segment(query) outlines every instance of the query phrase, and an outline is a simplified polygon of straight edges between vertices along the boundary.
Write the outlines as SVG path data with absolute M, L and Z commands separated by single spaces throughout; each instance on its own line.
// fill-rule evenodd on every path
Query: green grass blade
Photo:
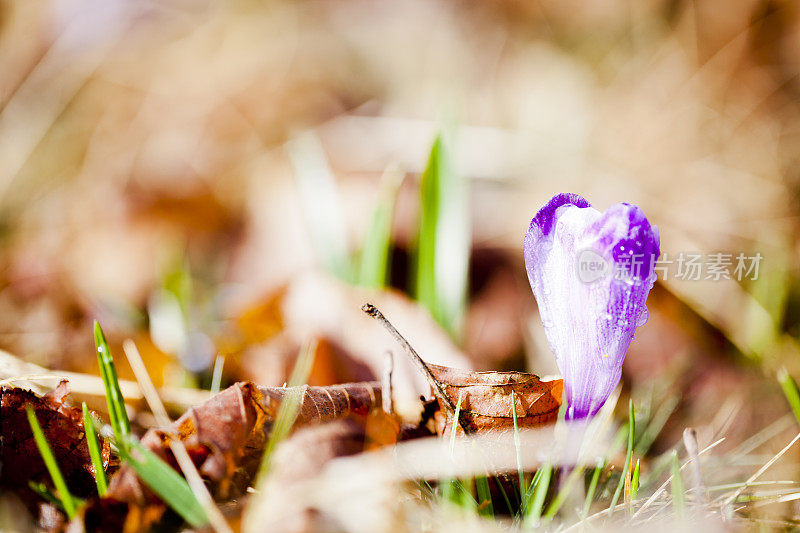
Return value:
M 672 480 L 671 484 L 672 490 L 673 504 L 676 515 L 680 516 L 684 516 L 685 512 L 685 492 L 680 470 L 681 470 L 677 450 L 674 450 L 672 456 Z
M 34 411 L 30 406 L 26 406 L 26 414 L 38 449 L 55 487 L 64 510 L 70 519 L 74 518 L 76 511 L 76 501 L 68 490 L 66 483 L 57 463 L 54 455 L 45 436 Z
M 664 400 L 652 417 L 636 444 L 634 451 L 635 455 L 641 456 L 647 453 L 669 419 L 675 411 L 679 403 L 680 398 L 676 395 L 673 395 Z
M 477 513 L 478 509 L 478 502 L 473 495 L 473 487 L 474 483 L 472 479 L 466 479 L 464 480 L 457 480 L 459 491 L 460 499 L 458 503 L 461 507 L 472 510 L 472 511 Z
M 525 496 L 528 491 L 525 480 L 521 457 L 521 444 L 518 423 L 518 416 L 516 406 L 514 391 L 512 389 L 511 394 L 512 409 L 514 432 L 514 440 L 519 483 L 520 505 L 520 513 L 525 517 L 527 500 Z
M 539 480 L 543 473 L 543 469 L 539 468 L 535 473 L 528 488 L 528 490 L 526 494 L 522 496 L 526 501 L 526 508 L 529 507 L 530 500 L 532 499 L 534 490 L 537 485 Z
M 475 480 L 477 496 L 478 496 L 478 512 L 483 516 L 490 517 L 494 517 L 494 511 L 490 487 L 486 476 L 478 476 Z
M 563 485 L 559 490 L 555 497 L 548 507 L 544 514 L 544 518 L 547 520 L 552 520 L 566 500 L 574 484 L 578 478 L 582 477 L 585 467 L 581 465 L 575 467 L 570 473 Z
M 110 419 L 116 442 L 124 446 L 127 441 L 123 438 L 130 434 L 130 424 L 125 407 L 124 400 L 120 389 L 115 365 L 105 336 L 99 322 L 94 321 L 94 336 L 98 361 L 105 390 Z
M 606 464 L 606 460 L 600 460 L 594 470 L 587 492 L 581 515 L 581 520 L 583 520 L 587 517 L 591 507 L 597 487 L 601 473 L 605 468 Z
M 95 344 L 102 378 L 104 383 L 108 408 L 116 445 L 122 459 L 132 467 L 140 478 L 146 484 L 166 503 L 190 524 L 195 527 L 202 527 L 208 523 L 208 519 L 202 506 L 193 493 L 185 479 L 157 456 L 130 438 L 130 426 L 113 359 L 105 336 L 99 323 L 95 320 L 94 329 Z M 132 456 L 131 449 L 135 449 L 139 457 Z
M 436 319 L 440 318 L 435 286 L 436 228 L 440 199 L 439 184 L 441 171 L 441 140 L 438 136 L 431 149 L 428 163 L 420 182 L 420 213 L 419 232 L 417 244 L 416 271 L 416 298 L 428 308 Z
M 85 402 L 83 402 L 82 406 L 84 426 L 86 439 L 91 461 L 95 472 L 95 479 L 99 497 L 105 496 L 107 489 L 107 482 L 103 464 L 98 440 L 93 420 Z
M 492 477 L 495 481 L 496 485 L 500 492 L 504 502 L 509 510 L 513 509 L 511 501 L 506 491 L 502 482 L 497 476 L 493 474 Z
M 613 516 L 614 510 L 621 494 L 628 474 L 632 457 L 634 444 L 635 426 L 635 421 L 633 400 L 629 400 L 628 440 L 626 457 L 621 476 L 616 489 L 612 498 L 609 510 L 609 517 Z
M 211 385 L 210 386 L 210 390 L 212 394 L 216 394 L 220 392 L 221 385 L 224 365 L 225 361 L 225 355 L 218 355 L 215 359 L 215 363 L 213 368 Z
M 638 494 L 639 485 L 640 467 L 640 463 L 638 458 L 632 475 L 631 482 L 630 499 L 631 501 L 635 500 Z
M 435 496 L 435 491 L 428 481 L 421 479 L 423 480 L 418 480 L 414 482 L 417 486 L 420 492 L 420 495 L 430 500 L 432 500 Z
M 358 281 L 361 285 L 380 288 L 385 286 L 388 278 L 392 227 L 392 222 L 396 197 L 400 182 L 401 176 L 398 172 L 387 170 L 382 178 L 380 196 L 367 232 L 361 252 Z
M 442 501 L 449 502 L 459 503 L 460 500 L 458 496 L 458 489 L 457 485 L 458 481 L 454 479 L 444 479 L 440 480 L 439 487 L 440 496 Z
M 648 475 L 643 482 L 640 482 L 641 485 L 652 485 L 655 481 L 661 477 L 663 473 L 671 467 L 671 459 L 672 451 L 676 449 L 677 445 L 674 445 L 673 447 L 667 450 L 650 461 L 650 467 Z
M 31 481 L 29 479 L 28 484 L 29 488 L 44 500 L 53 505 L 62 512 L 66 512 L 61 501 L 44 483 Z
M 639 485 L 640 467 L 640 462 L 638 458 L 632 474 L 631 481 L 629 499 L 629 512 L 633 515 L 634 503 L 638 494 Z
M 495 474 L 491 474 L 491 478 L 494 480 L 496 488 L 498 489 L 502 497 L 507 509 L 511 510 L 514 508 L 510 499 L 505 489 L 504 484 L 499 477 Z M 477 449 L 477 445 L 473 440 L 472 445 L 476 450 L 475 454 L 476 453 L 480 453 Z M 488 476 L 486 476 L 487 490 L 489 486 L 488 483 Z M 494 503 L 492 500 L 492 509 L 494 509 Z M 480 486 L 477 487 L 480 489 Z
M 341 211 L 341 203 L 337 189 L 336 179 L 328 163 L 324 148 L 318 136 L 310 131 L 297 136 L 285 145 L 293 168 L 298 191 L 309 231 L 316 253 L 329 272 L 338 277 L 351 282 L 353 275 L 352 266 L 347 244 L 347 237 L 344 217 Z
M 129 436 L 124 436 L 126 442 L 119 447 L 122 459 L 135 470 L 137 476 L 171 508 L 193 527 L 202 527 L 208 524 L 208 518 L 202 506 L 184 478 L 165 462 L 151 451 L 135 441 Z
M 460 507 L 466 508 L 474 511 L 478 509 L 478 503 L 474 498 L 470 489 L 466 486 L 462 480 L 458 479 L 442 480 L 442 500 L 455 504 Z
M 465 307 L 470 240 L 469 236 L 468 201 L 466 186 L 462 179 L 453 170 L 443 137 L 439 135 L 433 143 L 427 166 L 420 181 L 420 218 L 416 262 L 416 297 L 442 326 L 454 336 L 458 334 Z
M 541 474 L 538 478 L 534 480 L 533 491 L 533 499 L 530 505 L 527 518 L 537 524 L 541 517 L 547 492 L 548 492 L 553 469 L 552 465 L 548 461 L 540 467 Z
M 271 467 L 272 456 L 280 443 L 289 435 L 297 417 L 306 389 L 304 385 L 307 381 L 313 365 L 317 348 L 317 342 L 311 342 L 300 353 L 289 379 L 287 391 L 282 400 L 272 427 L 259 470 L 257 485 L 265 479 Z
M 785 368 L 781 368 L 778 373 L 778 379 L 786 397 L 797 420 L 800 424 L 800 393 L 797 384 Z
M 443 490 L 442 496 L 446 500 L 457 504 L 461 506 L 469 505 L 464 496 L 468 491 L 461 480 L 455 479 L 450 479 L 446 480 L 442 480 Z M 451 425 L 451 431 L 449 443 L 449 451 L 452 457 L 454 449 L 458 425 L 457 421 L 459 420 L 462 401 L 462 395 L 460 390 Z M 473 500 L 476 507 L 478 503 Z M 469 492 L 470 497 L 471 499 L 471 492 Z

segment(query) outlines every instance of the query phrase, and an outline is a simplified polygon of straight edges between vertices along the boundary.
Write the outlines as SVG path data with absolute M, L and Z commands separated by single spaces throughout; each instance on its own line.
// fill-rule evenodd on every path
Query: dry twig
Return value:
M 230 527 L 215 503 L 204 482 L 181 440 L 175 435 L 169 441 L 170 448 L 192 491 L 201 503 L 214 530 L 218 533 L 233 533 Z M 170 426 L 171 421 L 150 378 L 140 354 L 133 341 L 128 338 L 123 344 L 123 349 L 140 386 L 143 394 L 156 418 L 157 422 L 166 429 Z
M 440 382 L 436 379 L 428 366 L 409 343 L 374 305 L 367 303 L 362 306 L 362 310 L 368 315 L 380 322 L 403 348 L 410 357 L 412 362 L 426 378 L 434 394 L 441 404 L 445 406 L 449 415 L 455 418 L 456 410 L 452 402 L 445 392 L 443 387 Z M 466 422 L 459 415 L 458 422 L 465 434 L 470 434 L 471 430 Z

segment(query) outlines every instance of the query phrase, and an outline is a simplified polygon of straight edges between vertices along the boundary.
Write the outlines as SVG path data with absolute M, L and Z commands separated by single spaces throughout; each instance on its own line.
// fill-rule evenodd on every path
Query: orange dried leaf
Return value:
M 274 420 L 281 402 L 288 392 L 288 388 L 260 387 L 248 382 L 240 382 L 221 392 L 199 406 L 193 407 L 166 429 L 150 429 L 140 443 L 177 468 L 169 447 L 170 439 L 177 437 L 182 440 L 202 476 L 208 481 L 215 497 L 219 499 L 229 499 L 243 495 L 257 470 Z M 305 387 L 295 426 L 334 420 L 350 416 L 366 416 L 382 402 L 379 383 L 369 382 L 322 387 Z M 132 469 L 123 466 L 111 482 L 108 495 L 115 500 L 125 502 L 138 509 L 129 519 L 147 516 L 161 516 L 154 509 L 163 507 L 155 496 L 143 487 Z M 152 524 L 138 523 L 142 528 Z M 140 512 L 150 509 L 148 513 Z
M 428 365 L 433 375 L 443 386 L 445 392 L 452 402 L 456 403 L 461 394 L 460 417 L 473 432 L 501 429 L 512 429 L 514 424 L 514 410 L 512 406 L 512 390 L 514 393 L 518 425 L 522 428 L 532 428 L 551 423 L 556 420 L 561 403 L 563 388 L 563 379 L 541 380 L 537 375 L 520 372 L 476 372 L 429 364 Z M 439 434 L 448 434 L 450 422 L 444 406 L 440 405 L 435 415 L 436 429 Z

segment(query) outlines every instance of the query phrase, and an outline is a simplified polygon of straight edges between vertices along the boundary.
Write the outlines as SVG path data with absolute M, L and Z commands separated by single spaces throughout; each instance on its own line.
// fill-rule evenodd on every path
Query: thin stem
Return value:
M 765 464 L 745 482 L 745 484 L 741 487 L 731 496 L 724 501 L 723 507 L 726 507 L 735 501 L 738 497 L 749 485 L 751 483 L 755 481 L 782 456 L 800 439 L 800 433 L 798 433 L 783 449 Z
M 216 394 L 220 392 L 223 369 L 225 360 L 225 356 L 220 354 L 216 356 L 215 363 L 213 368 L 212 379 L 210 390 L 212 394 Z
M 425 377 L 432 389 L 434 394 L 446 409 L 458 422 L 465 434 L 471 434 L 472 432 L 469 426 L 461 416 L 455 417 L 455 407 L 450 399 L 445 392 L 441 383 L 437 380 L 428 366 L 409 343 L 374 305 L 366 303 L 361 308 L 366 314 L 377 320 L 384 326 L 410 357 L 412 362 Z
M 691 477 L 690 478 L 691 488 L 697 493 L 702 501 L 706 502 L 710 497 L 703 481 L 702 476 L 700 461 L 698 456 L 699 450 L 697 441 L 696 432 L 693 428 L 688 427 L 684 429 L 683 440 L 689 460 Z
M 213 528 L 219 533 L 232 533 L 232 530 L 214 501 L 183 443 L 176 435 L 170 435 L 169 446 L 194 495 L 201 504 Z M 159 397 L 136 346 L 132 340 L 128 339 L 123 343 L 123 350 L 132 368 L 146 400 L 158 423 L 166 428 L 170 425 L 171 421 L 162 402 Z
M 392 351 L 386 351 L 384 357 L 384 366 L 381 385 L 382 395 L 382 408 L 385 413 L 390 415 L 394 414 L 392 377 L 394 368 L 394 359 Z
M 662 484 L 634 514 L 631 518 L 635 519 L 649 507 L 652 503 L 658 499 L 672 480 L 671 474 L 668 479 L 663 482 Z M 701 456 L 715 447 L 724 441 L 725 441 L 725 437 L 723 437 L 708 446 L 699 452 L 697 456 Z M 682 470 L 689 464 L 687 462 L 679 468 Z

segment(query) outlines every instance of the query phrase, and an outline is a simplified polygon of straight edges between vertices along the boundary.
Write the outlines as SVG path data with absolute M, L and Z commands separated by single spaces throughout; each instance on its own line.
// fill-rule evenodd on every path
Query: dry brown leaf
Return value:
M 513 393 L 518 426 L 522 428 L 533 428 L 556 421 L 561 402 L 563 390 L 563 379 L 542 380 L 537 375 L 521 372 L 475 372 L 429 364 L 428 365 L 433 375 L 443 386 L 445 392 L 455 406 L 461 396 L 460 417 L 473 432 L 513 428 L 514 422 L 514 410 L 512 406 L 512 391 Z M 450 434 L 450 417 L 446 415 L 446 407 L 439 404 L 434 416 L 437 432 L 441 434 Z
M 210 483 L 210 487 L 216 499 L 225 500 L 243 495 L 256 473 L 271 427 L 282 401 L 290 390 L 286 388 L 258 387 L 246 381 L 232 386 L 200 405 L 192 408 L 165 430 L 152 429 L 142 438 L 141 443 L 177 469 L 168 441 L 176 435 L 182 440 L 200 473 Z M 370 411 L 381 404 L 381 392 L 378 382 L 344 384 L 326 387 L 305 387 L 295 426 L 335 420 L 349 416 L 366 417 Z M 123 466 L 110 482 L 109 497 L 129 504 L 132 511 L 129 520 L 136 521 L 139 527 L 145 527 L 161 517 L 164 508 L 153 494 L 142 486 L 133 470 Z
M 100 376 L 59 370 L 54 371 L 25 361 L 7 352 L 0 350 L 0 383 L 12 383 L 17 386 L 32 390 L 40 395 L 52 390 L 52 383 L 63 378 L 70 382 L 70 399 L 76 403 L 85 401 L 90 408 L 100 413 L 107 413 L 107 406 L 105 396 L 105 387 Z M 183 413 L 192 406 L 207 401 L 210 396 L 210 391 L 183 387 L 165 387 L 159 389 L 159 395 L 169 412 Z M 126 405 L 134 410 L 139 411 L 147 405 L 137 382 L 120 379 L 119 383 Z
M 0 487 L 28 492 L 28 481 L 51 483 L 50 479 L 33 437 L 26 413 L 26 406 L 32 407 L 54 454 L 71 492 L 82 497 L 95 493 L 94 469 L 91 462 L 85 437 L 82 410 L 66 405 L 64 401 L 69 392 L 69 384 L 63 380 L 56 389 L 41 397 L 27 390 L 18 388 L 0 388 Z M 105 464 L 109 461 L 110 452 L 108 443 L 103 441 L 101 453 Z M 30 500 L 35 502 L 39 497 Z

